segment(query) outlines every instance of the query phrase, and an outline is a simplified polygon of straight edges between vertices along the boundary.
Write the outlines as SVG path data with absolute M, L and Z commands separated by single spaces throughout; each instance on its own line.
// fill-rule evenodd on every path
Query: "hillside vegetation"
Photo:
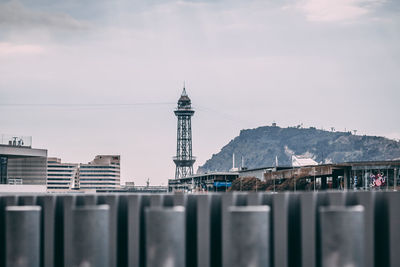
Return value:
M 277 156 L 279 166 L 291 166 L 291 155 L 305 155 L 313 159 L 319 163 L 335 163 L 357 161 L 390 160 L 400 158 L 400 142 L 383 137 L 354 135 L 350 132 L 337 132 L 321 130 L 312 127 L 308 128 L 293 127 L 283 128 L 272 126 L 265 126 L 254 129 L 242 130 L 239 135 L 222 148 L 220 152 L 212 156 L 204 165 L 199 167 L 198 173 L 217 171 L 227 171 L 232 168 L 232 154 L 235 153 L 235 167 L 241 166 L 241 157 L 244 157 L 244 165 L 248 168 L 257 168 L 270 166 L 274 166 L 275 162 L 275 157 Z

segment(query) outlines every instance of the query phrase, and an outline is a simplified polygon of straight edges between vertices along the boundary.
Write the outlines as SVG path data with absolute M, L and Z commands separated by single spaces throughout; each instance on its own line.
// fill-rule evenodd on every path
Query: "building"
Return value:
M 53 192 L 85 191 L 110 190 L 115 190 L 120 189 L 120 155 L 97 155 L 94 160 L 86 164 L 66 163 L 62 163 L 60 158 L 49 158 L 48 161 L 47 184 L 48 191 Z
M 314 166 L 319 164 L 318 163 L 312 159 L 306 156 L 292 155 L 291 159 L 292 163 L 292 167 L 310 166 Z
M 253 177 L 257 178 L 262 181 L 264 180 L 264 174 L 268 172 L 272 171 L 276 169 L 275 167 L 265 167 L 263 168 L 247 169 L 243 169 L 239 171 L 239 178 L 244 178 Z
M 40 149 L 32 148 L 32 137 L 27 136 L 5 135 L 0 135 L 0 184 L 19 185 L 41 186 L 46 187 L 47 165 L 47 149 Z
M 55 158 L 49 157 L 47 160 L 47 187 L 48 191 L 57 192 L 69 191 L 78 188 L 76 185 L 78 185 L 79 177 L 79 164 L 67 163 L 62 163 L 60 158 Z
M 232 182 L 239 177 L 238 172 L 212 172 L 214 173 L 209 173 L 194 175 L 178 179 L 168 179 L 168 192 L 199 192 L 208 191 L 212 192 L 227 191 L 229 187 L 231 187 Z
M 400 160 L 394 160 L 390 161 L 377 161 L 355 162 L 351 162 L 332 164 L 328 164 L 314 165 L 288 168 L 264 173 L 265 181 L 275 181 L 277 185 L 287 182 L 294 184 L 294 188 L 302 184 L 303 190 L 324 190 L 329 189 L 350 190 L 380 190 L 397 189 L 400 181 Z
M 120 155 L 97 155 L 95 159 L 87 164 L 80 164 L 79 177 L 79 189 L 82 190 L 94 189 L 98 190 L 115 189 L 120 188 Z

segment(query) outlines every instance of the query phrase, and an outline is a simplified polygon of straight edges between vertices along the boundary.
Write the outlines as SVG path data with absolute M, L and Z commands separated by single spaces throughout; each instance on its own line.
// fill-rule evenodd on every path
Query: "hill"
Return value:
M 241 166 L 241 157 L 244 157 L 245 168 L 257 168 L 269 166 L 274 166 L 277 155 L 279 166 L 291 166 L 291 155 L 306 155 L 320 163 L 335 163 L 357 161 L 390 160 L 400 158 L 400 142 L 383 137 L 354 135 L 350 132 L 333 132 L 317 129 L 313 127 L 309 128 L 292 127 L 284 128 L 273 126 L 258 127 L 260 128 L 242 130 L 239 135 L 222 148 L 220 152 L 212 155 L 211 159 L 207 160 L 205 164 L 198 169 L 198 173 L 214 171 L 228 171 L 232 166 L 232 154 L 235 153 L 235 166 Z

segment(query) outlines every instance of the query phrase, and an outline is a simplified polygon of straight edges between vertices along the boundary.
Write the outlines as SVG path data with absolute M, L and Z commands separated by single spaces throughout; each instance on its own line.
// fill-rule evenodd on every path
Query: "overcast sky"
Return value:
M 144 1 L 122 0 L 110 1 L 100 0 L 80 1 L 30 0 L 0 1 L 0 133 L 33 136 L 33 147 L 48 149 L 49 156 L 61 157 L 64 162 L 88 162 L 98 154 L 120 154 L 122 158 L 122 179 L 143 185 L 148 177 L 151 184 L 167 184 L 167 179 L 174 177 L 175 167 L 171 159 L 176 152 L 176 119 L 173 112 L 185 81 L 188 93 L 196 112 L 192 120 L 193 130 L 193 154 L 197 156 L 196 169 L 244 129 L 267 125 L 275 121 L 281 126 L 303 125 L 328 129 L 333 126 L 338 130 L 357 129 L 359 134 L 382 135 L 392 138 L 400 138 L 400 2 L 396 0 L 289 0 L 284 1 L 264 0 L 238 0 L 188 1 L 160 0 Z M 95 104 L 116 104 L 112 106 L 95 106 Z M 12 104 L 34 104 L 29 106 Z

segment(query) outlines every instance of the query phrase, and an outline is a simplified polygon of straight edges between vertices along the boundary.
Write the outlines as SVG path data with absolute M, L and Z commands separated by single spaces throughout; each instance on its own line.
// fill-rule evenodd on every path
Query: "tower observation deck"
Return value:
M 177 148 L 176 155 L 173 159 L 176 166 L 175 179 L 183 178 L 188 176 L 193 175 L 193 166 L 195 159 L 192 155 L 192 139 L 191 122 L 191 118 L 194 114 L 194 111 L 191 107 L 191 101 L 186 92 L 185 86 L 179 99 L 177 108 L 174 112 L 178 119 L 177 126 Z

